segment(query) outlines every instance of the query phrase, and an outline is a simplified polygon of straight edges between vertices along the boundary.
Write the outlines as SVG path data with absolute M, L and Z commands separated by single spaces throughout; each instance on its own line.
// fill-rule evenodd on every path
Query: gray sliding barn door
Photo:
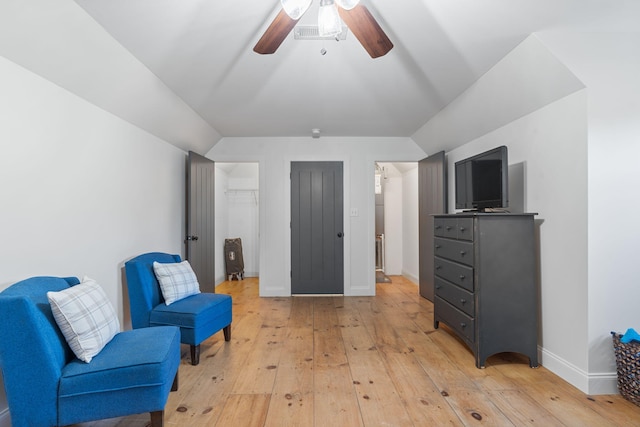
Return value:
M 344 290 L 344 274 L 343 215 L 343 162 L 291 162 L 291 286 L 292 294 L 342 294 Z
M 419 287 L 420 295 L 432 301 L 434 300 L 434 237 L 433 214 L 447 213 L 447 181 L 445 152 L 441 151 L 420 161 L 418 166 L 419 216 Z
M 190 151 L 188 157 L 187 172 L 186 211 L 186 258 L 191 265 L 198 279 L 202 292 L 215 292 L 215 273 L 214 264 L 215 238 L 214 234 L 215 226 L 215 163 L 209 159 Z

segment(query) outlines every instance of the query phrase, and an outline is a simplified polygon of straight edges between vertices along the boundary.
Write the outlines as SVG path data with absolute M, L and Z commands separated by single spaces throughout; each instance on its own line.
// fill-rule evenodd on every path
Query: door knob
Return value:
M 196 241 L 198 240 L 198 236 L 194 235 L 189 235 L 191 236 L 186 236 L 186 240 L 189 241 Z
M 342 238 L 344 234 L 342 232 L 338 232 L 337 235 L 337 237 Z

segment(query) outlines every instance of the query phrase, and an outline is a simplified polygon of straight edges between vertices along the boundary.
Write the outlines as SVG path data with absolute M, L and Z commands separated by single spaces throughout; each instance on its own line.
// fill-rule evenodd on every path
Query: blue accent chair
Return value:
M 158 282 L 153 269 L 153 262 L 166 263 L 176 263 L 181 262 L 181 256 L 157 252 L 153 252 L 140 255 L 126 262 L 125 266 L 132 324 L 134 329 L 163 325 L 175 325 L 180 327 L 182 343 L 190 345 L 192 365 L 198 365 L 200 353 L 200 343 L 222 329 L 224 333 L 225 341 L 230 341 L 231 337 L 232 309 L 232 299 L 230 295 L 210 293 L 201 293 L 189 296 L 168 306 L 164 303 L 164 299 Z
M 47 291 L 59 291 L 79 283 L 78 278 L 33 277 L 14 284 L 0 293 L 0 311 L 2 318 L 0 325 L 0 362 L 11 419 L 12 427 L 41 427 L 60 426 L 134 414 L 150 412 L 152 425 L 158 427 L 163 425 L 164 409 L 170 390 L 177 389 L 177 374 L 180 361 L 179 329 L 175 327 L 152 328 L 120 332 L 88 363 L 78 360 L 68 345 L 54 318 L 46 295 Z

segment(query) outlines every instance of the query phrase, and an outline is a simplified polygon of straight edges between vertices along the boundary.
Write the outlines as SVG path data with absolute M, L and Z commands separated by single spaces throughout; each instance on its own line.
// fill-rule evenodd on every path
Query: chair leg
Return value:
M 164 410 L 160 410 L 162 411 L 156 411 L 150 412 L 151 420 L 151 427 L 163 427 L 164 425 Z
M 178 372 L 176 372 L 176 374 L 174 378 L 173 385 L 172 383 L 171 391 L 177 391 L 178 389 Z
M 199 364 L 200 352 L 200 345 L 192 345 L 190 346 L 191 354 L 191 364 L 195 366 Z
M 229 342 L 231 339 L 231 324 L 230 324 L 223 328 L 223 330 L 225 341 Z

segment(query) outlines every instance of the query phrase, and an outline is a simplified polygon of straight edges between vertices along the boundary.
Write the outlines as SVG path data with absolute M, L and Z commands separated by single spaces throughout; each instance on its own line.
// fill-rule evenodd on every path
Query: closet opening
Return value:
M 220 162 L 215 162 L 215 178 L 216 192 L 215 237 L 216 243 L 215 260 L 216 284 L 229 280 L 242 280 L 249 277 L 259 277 L 259 199 L 259 164 L 251 162 L 242 163 Z M 226 240 L 240 239 L 232 242 Z

